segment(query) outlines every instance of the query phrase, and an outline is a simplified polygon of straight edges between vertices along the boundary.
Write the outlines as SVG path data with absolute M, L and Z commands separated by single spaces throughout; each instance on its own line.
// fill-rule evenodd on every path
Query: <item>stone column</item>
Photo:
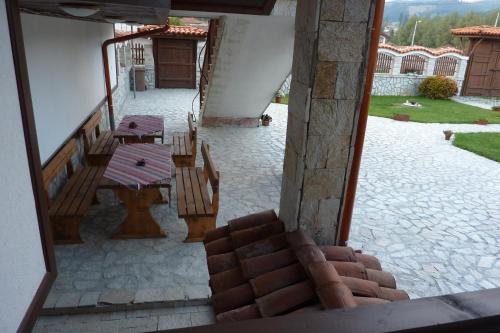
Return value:
M 438 58 L 432 58 L 426 57 L 427 61 L 426 67 L 423 74 L 425 76 L 432 76 L 434 75 L 434 71 L 437 59 Z
M 294 58 L 293 63 L 285 154 L 280 209 L 280 217 L 285 223 L 288 230 L 303 229 L 320 244 L 334 244 L 336 239 L 353 151 L 355 133 L 366 75 L 367 55 L 375 5 L 375 0 L 299 0 L 296 13 Z
M 400 74 L 401 69 L 402 61 L 403 56 L 399 55 L 394 57 L 394 65 L 392 69 L 391 74 L 396 75 L 400 75 L 401 73 Z

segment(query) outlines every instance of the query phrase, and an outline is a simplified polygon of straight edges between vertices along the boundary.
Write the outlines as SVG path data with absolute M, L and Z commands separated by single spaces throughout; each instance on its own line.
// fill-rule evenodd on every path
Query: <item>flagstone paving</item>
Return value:
M 444 139 L 443 129 L 466 132 L 477 131 L 500 131 L 500 125 L 485 126 L 405 123 L 370 116 L 352 225 L 350 245 L 380 258 L 384 268 L 395 275 L 400 288 L 407 290 L 413 298 L 500 286 L 499 240 L 500 236 L 500 164 L 454 147 Z M 53 308 L 59 305 L 89 306 L 106 299 L 118 302 L 159 302 L 167 300 L 206 299 L 209 294 L 204 250 L 200 244 L 186 244 L 182 242 L 187 230 L 183 221 L 177 218 L 174 183 L 172 207 L 157 204 L 151 212 L 169 236 L 164 239 L 129 240 L 109 240 L 110 236 L 125 217 L 126 211 L 110 191 L 99 191 L 100 204 L 92 208 L 82 226 L 83 245 L 57 246 L 56 252 L 59 274 L 45 307 Z M 214 162 L 221 173 L 219 226 L 232 218 L 269 208 L 278 209 L 286 128 L 287 106 L 272 104 L 267 111 L 274 118 L 269 128 L 199 128 L 199 145 L 203 139 L 210 144 Z M 141 317 L 130 318 L 135 311 L 115 312 L 115 316 L 94 314 L 48 317 L 41 317 L 36 329 L 45 332 L 91 332 L 102 323 L 103 331 L 143 331 L 213 322 L 213 314 L 206 307 L 187 307 L 199 315 L 181 313 L 184 303 L 169 304 L 176 307 L 153 310 L 141 310 Z M 138 92 L 136 100 L 129 98 L 122 114 L 164 114 L 166 134 L 187 130 L 187 114 L 197 91 L 180 89 Z M 116 323 L 103 323 L 111 318 L 116 318 Z M 196 164 L 202 164 L 200 155 Z

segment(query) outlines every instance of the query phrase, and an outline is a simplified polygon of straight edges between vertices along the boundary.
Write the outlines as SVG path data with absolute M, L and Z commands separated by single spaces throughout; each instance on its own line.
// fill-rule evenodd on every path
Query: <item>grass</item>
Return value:
M 451 100 L 432 100 L 425 97 L 401 96 L 372 96 L 370 104 L 369 115 L 390 118 L 397 113 L 410 115 L 410 121 L 425 123 L 458 123 L 462 124 L 471 123 L 480 119 L 486 119 L 491 123 L 500 124 L 500 112 L 495 112 L 455 102 Z M 406 100 L 416 101 L 424 106 L 421 108 L 413 108 L 401 106 Z
M 485 132 L 481 133 L 456 133 L 453 143 L 454 146 L 458 147 L 495 161 L 500 162 L 500 133 Z

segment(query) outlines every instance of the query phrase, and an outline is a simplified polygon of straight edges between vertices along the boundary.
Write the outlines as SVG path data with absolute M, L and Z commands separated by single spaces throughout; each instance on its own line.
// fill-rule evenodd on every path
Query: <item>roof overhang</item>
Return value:
M 19 0 L 19 5 L 21 10 L 28 13 L 92 21 L 101 22 L 110 22 L 105 19 L 112 17 L 121 19 L 126 23 L 151 24 L 164 24 L 170 13 L 171 9 L 177 12 L 183 12 L 185 16 L 198 16 L 199 12 L 212 13 L 231 13 L 257 15 L 269 15 L 274 7 L 276 0 L 136 0 L 113 0 L 93 1 L 71 0 Z M 83 5 L 95 5 L 99 7 L 99 11 L 95 14 L 87 17 L 79 17 L 71 16 L 61 9 L 61 3 L 67 3 Z

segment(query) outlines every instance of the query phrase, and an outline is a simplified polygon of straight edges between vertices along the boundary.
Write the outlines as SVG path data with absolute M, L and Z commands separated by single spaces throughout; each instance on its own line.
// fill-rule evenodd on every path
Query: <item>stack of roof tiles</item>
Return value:
M 397 300 L 405 300 L 409 298 L 405 291 L 396 289 L 395 279 L 390 273 L 382 271 L 378 258 L 355 251 L 349 247 L 329 246 L 317 246 L 313 240 L 301 231 L 285 232 L 283 223 L 279 221 L 274 211 L 270 210 L 229 221 L 227 226 L 221 227 L 207 233 L 204 241 L 210 278 L 209 284 L 212 290 L 212 304 L 218 322 L 235 321 L 312 311 L 319 311 L 323 309 L 350 308 L 370 304 L 381 304 Z

